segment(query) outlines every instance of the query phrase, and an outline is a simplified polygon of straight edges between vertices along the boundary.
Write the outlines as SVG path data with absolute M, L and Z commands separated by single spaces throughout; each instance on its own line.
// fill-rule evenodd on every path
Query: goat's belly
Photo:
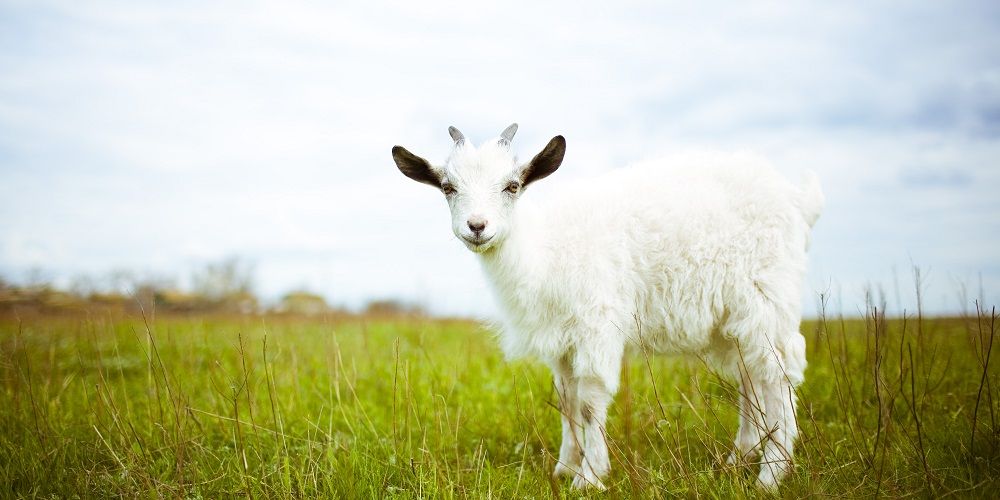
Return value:
M 666 354 L 697 354 L 706 352 L 712 348 L 712 337 L 709 332 L 702 330 L 692 332 L 688 330 L 678 329 L 670 329 L 661 327 L 642 334 L 640 338 L 642 343 L 641 347 L 649 349 L 657 353 Z

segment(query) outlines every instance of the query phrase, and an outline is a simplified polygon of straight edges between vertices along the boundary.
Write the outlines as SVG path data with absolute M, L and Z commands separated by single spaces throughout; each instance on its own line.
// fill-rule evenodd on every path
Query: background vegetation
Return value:
M 45 270 L 34 269 L 18 282 L 8 281 L 0 277 L 0 312 L 71 313 L 92 313 L 96 311 L 141 314 L 158 311 L 175 314 L 272 314 L 305 316 L 334 315 L 343 316 L 358 312 L 368 315 L 426 315 L 421 305 L 390 298 L 372 299 L 358 311 L 350 311 L 346 307 L 329 304 L 326 297 L 303 288 L 290 290 L 275 300 L 263 300 L 255 292 L 254 265 L 237 257 L 228 257 L 218 261 L 208 262 L 192 272 L 184 286 L 175 278 L 141 273 L 123 269 L 115 270 L 103 276 L 77 276 L 64 286 L 58 286 L 47 279 Z

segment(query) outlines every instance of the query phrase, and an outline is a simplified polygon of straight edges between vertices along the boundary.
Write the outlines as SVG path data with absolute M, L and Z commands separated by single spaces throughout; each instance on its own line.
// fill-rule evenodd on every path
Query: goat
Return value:
M 804 337 L 799 332 L 801 317 L 800 291 L 805 271 L 809 234 L 822 209 L 823 195 L 813 174 L 802 187 L 793 186 L 765 162 L 748 154 L 707 154 L 678 161 L 655 161 L 607 173 L 535 205 L 518 199 L 529 186 L 559 169 L 567 147 L 563 136 L 555 136 L 530 162 L 519 163 L 510 146 L 518 125 L 512 124 L 497 137 L 475 148 L 455 127 L 448 128 L 455 145 L 443 166 L 435 166 L 397 145 L 391 153 L 402 174 L 443 191 L 451 211 L 453 234 L 477 255 L 503 312 L 499 342 L 508 359 L 531 355 L 550 366 L 560 400 L 562 443 L 554 476 L 572 476 L 574 488 L 603 487 L 610 465 L 604 429 L 608 408 L 618 387 L 625 348 L 698 355 L 740 382 L 740 424 L 729 463 L 750 460 L 763 451 L 757 484 L 773 489 L 790 470 L 797 431 L 795 387 L 802 382 L 806 365 Z

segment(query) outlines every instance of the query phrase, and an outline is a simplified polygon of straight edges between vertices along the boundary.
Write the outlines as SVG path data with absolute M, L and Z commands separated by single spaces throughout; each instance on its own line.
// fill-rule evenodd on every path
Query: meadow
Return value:
M 640 351 L 630 355 L 607 427 L 613 467 L 607 492 L 573 492 L 568 482 L 550 479 L 560 434 L 556 395 L 548 371 L 537 362 L 505 362 L 486 328 L 469 321 L 413 317 L 341 316 L 317 317 L 126 314 L 96 311 L 74 314 L 7 313 L 0 317 L 0 497 L 368 498 L 656 498 L 674 496 L 716 498 L 767 497 L 754 486 L 755 471 L 745 465 L 724 465 L 737 426 L 736 387 L 697 359 L 654 356 Z M 776 493 L 781 497 L 988 497 L 1000 488 L 1000 389 L 993 346 L 997 315 L 990 309 L 955 318 L 887 317 L 871 306 L 864 318 L 821 318 L 803 323 L 810 364 L 799 397 L 800 437 L 795 471 Z

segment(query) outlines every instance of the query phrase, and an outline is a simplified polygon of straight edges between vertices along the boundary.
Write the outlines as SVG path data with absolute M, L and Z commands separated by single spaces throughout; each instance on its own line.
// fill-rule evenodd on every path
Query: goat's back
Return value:
M 710 154 L 651 161 L 609 173 L 569 187 L 551 199 L 541 211 L 543 223 L 539 227 L 552 250 L 549 282 L 553 284 L 551 300 L 566 308 L 567 317 L 610 321 L 631 336 L 642 335 L 645 341 L 673 351 L 703 351 L 711 346 L 713 332 L 726 329 L 726 322 L 746 321 L 763 308 L 774 309 L 769 316 L 797 317 L 809 228 L 816 216 L 802 207 L 818 210 L 803 199 L 816 194 L 796 187 L 760 158 L 741 154 Z

